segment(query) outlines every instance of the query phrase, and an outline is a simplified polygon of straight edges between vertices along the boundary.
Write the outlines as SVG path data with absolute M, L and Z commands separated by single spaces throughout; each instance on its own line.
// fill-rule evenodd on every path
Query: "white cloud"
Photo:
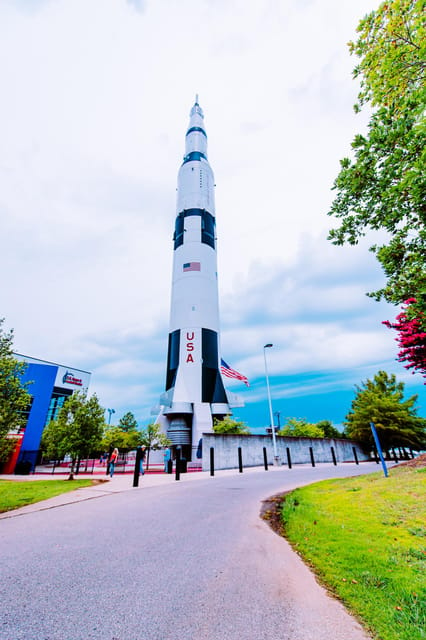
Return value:
M 0 80 L 3 98 L 0 104 L 0 230 L 2 234 L 0 313 L 15 330 L 15 348 L 20 352 L 93 371 L 92 384 L 104 405 L 125 411 L 129 406 L 144 420 L 163 388 L 168 326 L 176 179 L 184 148 L 184 136 L 193 97 L 197 91 L 206 116 L 210 158 L 216 178 L 219 271 L 224 353 L 255 377 L 262 376 L 262 344 L 271 341 L 278 346 L 270 355 L 273 374 L 354 367 L 393 358 L 393 335 L 379 324 L 393 313 L 363 296 L 364 292 L 380 286 L 381 273 L 365 247 L 333 248 L 325 238 L 334 221 L 326 217 L 333 195 L 330 189 L 355 132 L 365 127 L 366 115 L 355 116 L 351 108 L 358 91 L 346 45 L 363 13 L 378 5 L 378 1 L 323 0 L 279 2 L 188 0 L 73 0 L 9 0 L 0 4 Z

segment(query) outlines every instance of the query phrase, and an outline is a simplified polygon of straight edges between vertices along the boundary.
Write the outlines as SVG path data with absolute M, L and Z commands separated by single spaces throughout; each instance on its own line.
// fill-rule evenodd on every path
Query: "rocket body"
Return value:
M 203 113 L 197 99 L 190 113 L 190 121 L 185 140 L 185 154 L 178 176 L 177 199 L 177 212 L 173 239 L 174 249 L 171 304 L 166 383 L 166 389 L 160 401 L 162 406 L 160 422 L 174 445 L 184 446 L 186 457 L 193 456 L 188 447 L 196 448 L 203 431 L 211 431 L 213 416 L 222 417 L 231 412 L 220 371 L 219 315 L 214 190 L 214 176 L 207 158 L 207 137 L 204 126 Z

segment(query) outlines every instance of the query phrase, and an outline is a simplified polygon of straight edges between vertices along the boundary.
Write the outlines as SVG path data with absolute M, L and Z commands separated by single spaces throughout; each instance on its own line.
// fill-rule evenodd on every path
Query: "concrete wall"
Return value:
M 215 469 L 221 469 L 238 468 L 238 447 L 242 448 L 242 458 L 243 466 L 259 466 L 264 464 L 263 447 L 266 447 L 268 464 L 272 465 L 274 461 L 272 435 L 236 435 L 203 433 L 203 470 L 210 470 L 210 448 L 214 447 L 214 461 Z M 309 447 L 312 447 L 315 462 L 333 462 L 331 448 L 334 447 L 337 463 L 354 461 L 353 446 L 355 448 L 359 462 L 370 459 L 363 451 L 358 443 L 343 439 L 316 439 L 304 437 L 288 437 L 276 436 L 277 452 L 280 459 L 280 464 L 287 464 L 287 456 L 286 447 L 290 450 L 292 464 L 311 463 Z

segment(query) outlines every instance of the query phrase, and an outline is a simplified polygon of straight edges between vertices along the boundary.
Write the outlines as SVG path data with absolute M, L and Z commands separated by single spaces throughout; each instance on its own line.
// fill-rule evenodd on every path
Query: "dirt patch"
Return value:
M 284 530 L 281 515 L 281 507 L 285 499 L 289 492 L 285 492 L 268 498 L 261 503 L 260 517 L 266 522 L 268 523 L 272 530 L 281 536 L 284 536 Z
M 426 466 L 426 453 L 424 453 L 412 459 L 401 463 L 396 465 L 395 464 L 393 468 L 405 467 L 414 468 L 425 468 Z

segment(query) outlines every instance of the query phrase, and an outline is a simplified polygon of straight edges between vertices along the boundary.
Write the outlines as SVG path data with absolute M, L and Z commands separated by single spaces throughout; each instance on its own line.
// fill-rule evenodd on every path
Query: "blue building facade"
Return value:
M 66 399 L 77 390 L 87 391 L 90 381 L 91 374 L 88 372 L 41 360 L 15 353 L 17 359 L 26 363 L 27 367 L 22 377 L 22 382 L 31 382 L 27 389 L 31 397 L 27 412 L 27 423 L 20 431 L 22 438 L 15 471 L 17 473 L 23 463 L 30 463 L 33 471 L 39 456 L 40 443 L 44 428 L 52 420 L 56 418 Z

